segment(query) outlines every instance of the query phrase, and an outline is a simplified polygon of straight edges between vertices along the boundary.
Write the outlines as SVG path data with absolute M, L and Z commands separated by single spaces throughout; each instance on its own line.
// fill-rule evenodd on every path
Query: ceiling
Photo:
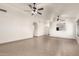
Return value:
M 44 14 L 40 17 L 46 17 L 46 19 L 50 19 L 48 18 L 52 17 L 52 15 L 57 16 L 57 15 L 64 16 L 64 17 L 67 16 L 71 17 L 75 17 L 79 16 L 79 4 L 77 3 L 38 3 L 37 6 L 38 8 L 43 7 L 44 7 L 44 11 L 40 11 Z M 10 10 L 8 9 L 13 10 L 17 10 L 18 12 L 25 13 L 29 13 L 31 12 L 26 12 L 23 10 L 30 10 L 30 9 L 27 4 L 29 3 L 0 3 L 0 8 L 5 8 L 3 9 Z

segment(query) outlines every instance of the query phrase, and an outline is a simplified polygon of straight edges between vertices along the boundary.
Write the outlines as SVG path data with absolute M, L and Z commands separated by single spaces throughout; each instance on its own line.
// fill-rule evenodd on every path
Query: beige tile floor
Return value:
M 79 46 L 76 41 L 75 39 L 67 39 L 59 38 L 51 37 L 53 38 L 46 36 L 43 36 L 39 37 L 35 37 L 31 39 L 26 39 L 18 41 L 8 43 L 2 44 L 0 44 L 0 56 L 79 56 Z

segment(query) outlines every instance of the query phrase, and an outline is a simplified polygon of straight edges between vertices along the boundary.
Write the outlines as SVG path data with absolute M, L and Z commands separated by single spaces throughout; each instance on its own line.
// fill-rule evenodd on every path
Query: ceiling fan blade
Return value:
M 37 10 L 44 10 L 44 8 L 40 8 Z
M 7 10 L 1 9 L 0 10 L 0 11 L 7 12 Z
M 32 5 L 28 5 L 31 9 L 32 9 Z
M 39 12 L 38 12 L 37 13 L 41 15 L 43 14 Z

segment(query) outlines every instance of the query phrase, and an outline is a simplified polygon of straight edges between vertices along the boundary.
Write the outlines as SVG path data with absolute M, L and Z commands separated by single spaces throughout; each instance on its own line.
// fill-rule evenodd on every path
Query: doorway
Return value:
M 33 33 L 33 37 L 36 37 L 37 36 L 38 28 L 38 24 L 35 22 L 33 22 L 33 26 L 34 28 Z
M 76 32 L 78 38 L 79 36 L 79 18 L 77 21 Z
M 76 22 L 76 38 L 78 45 L 79 43 L 79 18 Z

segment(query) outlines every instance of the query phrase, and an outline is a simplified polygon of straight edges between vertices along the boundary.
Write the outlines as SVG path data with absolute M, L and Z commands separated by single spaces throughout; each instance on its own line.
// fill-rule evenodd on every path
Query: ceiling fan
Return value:
M 37 8 L 37 4 L 35 3 L 31 3 L 33 4 L 29 4 L 27 5 L 31 8 L 32 12 L 32 15 L 38 14 L 41 15 L 43 14 L 39 11 L 44 10 L 44 8 Z
M 61 20 L 60 19 L 59 16 L 60 18 L 59 14 L 57 17 L 57 21 Z
M 6 12 L 8 11 L 4 9 L 0 9 L 0 11 L 5 12 Z
M 62 19 L 58 14 L 57 19 L 57 21 L 64 21 L 66 20 Z

